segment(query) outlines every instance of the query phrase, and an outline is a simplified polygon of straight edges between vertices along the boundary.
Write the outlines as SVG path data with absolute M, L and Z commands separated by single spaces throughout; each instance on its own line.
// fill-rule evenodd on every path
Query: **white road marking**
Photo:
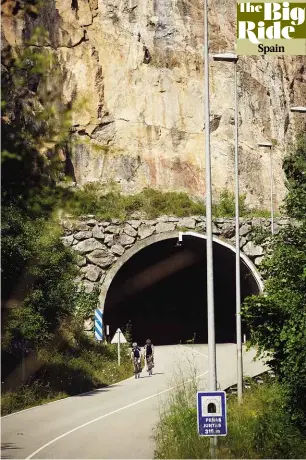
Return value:
M 180 346 L 187 349 L 188 350 L 201 355 L 207 358 L 208 360 L 208 356 L 206 355 L 205 354 L 193 349 L 193 348 L 188 347 L 181 344 L 180 345 Z
M 42 407 L 56 403 L 57 403 L 64 400 L 69 400 L 70 398 L 74 398 L 76 397 L 85 395 L 94 392 L 102 391 L 106 388 L 108 388 L 119 384 L 129 380 L 134 379 L 134 377 L 129 377 L 131 378 L 128 378 L 110 385 L 108 385 L 104 387 L 93 389 L 87 392 L 78 394 L 71 396 L 69 396 L 62 398 L 46 403 L 35 406 L 25 409 L 11 413 L 1 417 L 0 420 L 16 415 L 22 413 Z
M 79 426 L 57 437 L 52 440 L 44 445 L 28 456 L 25 460 L 29 460 L 33 458 L 37 454 L 47 447 L 48 447 L 57 441 L 70 434 L 82 428 L 102 419 L 119 412 L 126 409 L 143 402 L 158 396 L 162 394 L 170 391 L 180 386 L 192 381 L 194 379 L 189 379 L 188 381 L 175 386 L 169 388 L 160 392 L 125 406 L 103 415 Z M 207 371 L 195 377 L 197 379 L 208 373 Z

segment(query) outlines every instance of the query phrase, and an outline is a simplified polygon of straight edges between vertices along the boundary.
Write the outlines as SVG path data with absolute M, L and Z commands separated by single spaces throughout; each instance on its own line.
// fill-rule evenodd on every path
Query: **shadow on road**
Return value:
M 15 446 L 15 444 L 11 443 L 2 443 L 1 446 L 1 459 L 8 459 L 13 458 L 8 455 L 9 454 L 4 454 L 3 451 L 8 450 L 16 450 L 21 448 Z
M 93 396 L 100 393 L 109 391 L 113 388 L 109 387 L 104 387 L 106 388 L 102 388 L 90 391 L 90 392 L 83 393 L 78 395 L 75 395 L 75 397 L 82 397 L 89 396 Z
M 152 376 L 146 375 L 147 376 L 142 376 L 139 378 L 145 378 L 154 377 L 156 375 L 164 375 L 164 373 L 156 373 L 152 374 Z

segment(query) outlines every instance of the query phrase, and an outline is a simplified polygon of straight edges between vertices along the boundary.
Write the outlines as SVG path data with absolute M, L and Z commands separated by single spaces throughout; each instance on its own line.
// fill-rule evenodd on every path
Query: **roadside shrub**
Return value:
M 43 382 L 36 380 L 33 384 L 20 386 L 17 391 L 13 391 L 2 393 L 1 398 L 1 416 L 5 415 L 21 410 L 41 404 L 49 402 L 67 397 L 67 394 L 63 392 L 60 393 L 52 390 L 49 385 Z
M 266 383 L 264 385 L 256 386 L 245 392 L 243 405 L 238 405 L 236 397 L 228 397 L 228 436 L 218 438 L 218 458 L 305 458 L 306 450 L 306 437 L 292 424 L 285 408 L 286 398 L 286 393 L 283 387 L 277 383 L 270 384 Z M 155 432 L 156 449 L 155 458 L 169 459 L 178 458 L 210 458 L 209 447 L 209 438 L 197 436 L 197 414 L 195 404 L 196 392 L 187 386 L 175 389 L 175 394 L 170 397 L 169 404 L 161 414 L 160 421 Z
M 117 382 L 133 375 L 133 368 L 127 352 L 127 347 L 122 346 L 121 353 L 121 363 L 120 368 L 117 363 L 117 349 L 116 345 L 103 344 L 98 344 L 92 339 L 83 336 L 82 345 L 76 348 L 70 347 L 61 351 L 44 349 L 39 351 L 37 358 L 39 359 L 41 366 L 38 371 L 31 376 L 25 385 L 21 385 L 13 391 L 2 392 L 1 399 L 1 411 L 2 415 L 34 406 L 65 397 L 75 395 L 113 384 Z M 87 347 L 82 349 L 86 343 Z

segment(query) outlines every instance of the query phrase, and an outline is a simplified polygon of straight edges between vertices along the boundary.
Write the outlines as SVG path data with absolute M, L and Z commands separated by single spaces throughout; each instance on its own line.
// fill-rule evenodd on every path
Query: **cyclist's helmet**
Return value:
M 146 344 L 149 344 L 147 345 L 151 344 L 151 340 L 149 339 L 147 339 L 146 342 Z
M 133 348 L 137 347 L 137 343 L 135 341 L 132 345 Z

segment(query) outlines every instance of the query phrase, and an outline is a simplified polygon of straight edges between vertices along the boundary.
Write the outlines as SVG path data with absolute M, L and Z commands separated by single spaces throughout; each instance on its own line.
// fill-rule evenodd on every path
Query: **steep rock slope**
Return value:
M 35 27 L 42 25 L 49 31 L 49 41 L 46 45 L 55 51 L 63 76 L 63 100 L 73 105 L 73 139 L 71 155 L 75 178 L 79 185 L 94 180 L 105 184 L 117 182 L 124 192 L 134 192 L 148 185 L 164 189 L 183 190 L 200 197 L 205 191 L 205 148 L 203 74 L 203 1 L 197 0 L 48 0 L 37 19 L 26 16 L 25 21 L 6 18 L 3 29 L 6 40 L 13 45 L 30 37 Z M 303 117 L 289 113 L 289 106 L 305 104 L 306 97 L 305 56 L 291 57 L 241 57 L 239 61 L 239 131 L 241 192 L 246 193 L 248 202 L 253 205 L 269 207 L 269 153 L 257 148 L 257 142 L 266 139 L 276 141 L 273 156 L 275 203 L 280 203 L 285 191 L 281 165 L 286 146 L 303 126 Z M 222 188 L 234 188 L 234 89 L 233 64 L 211 62 L 210 67 L 213 186 L 216 198 Z M 210 52 L 232 51 L 235 44 L 235 3 L 228 0 L 211 0 L 209 11 Z

